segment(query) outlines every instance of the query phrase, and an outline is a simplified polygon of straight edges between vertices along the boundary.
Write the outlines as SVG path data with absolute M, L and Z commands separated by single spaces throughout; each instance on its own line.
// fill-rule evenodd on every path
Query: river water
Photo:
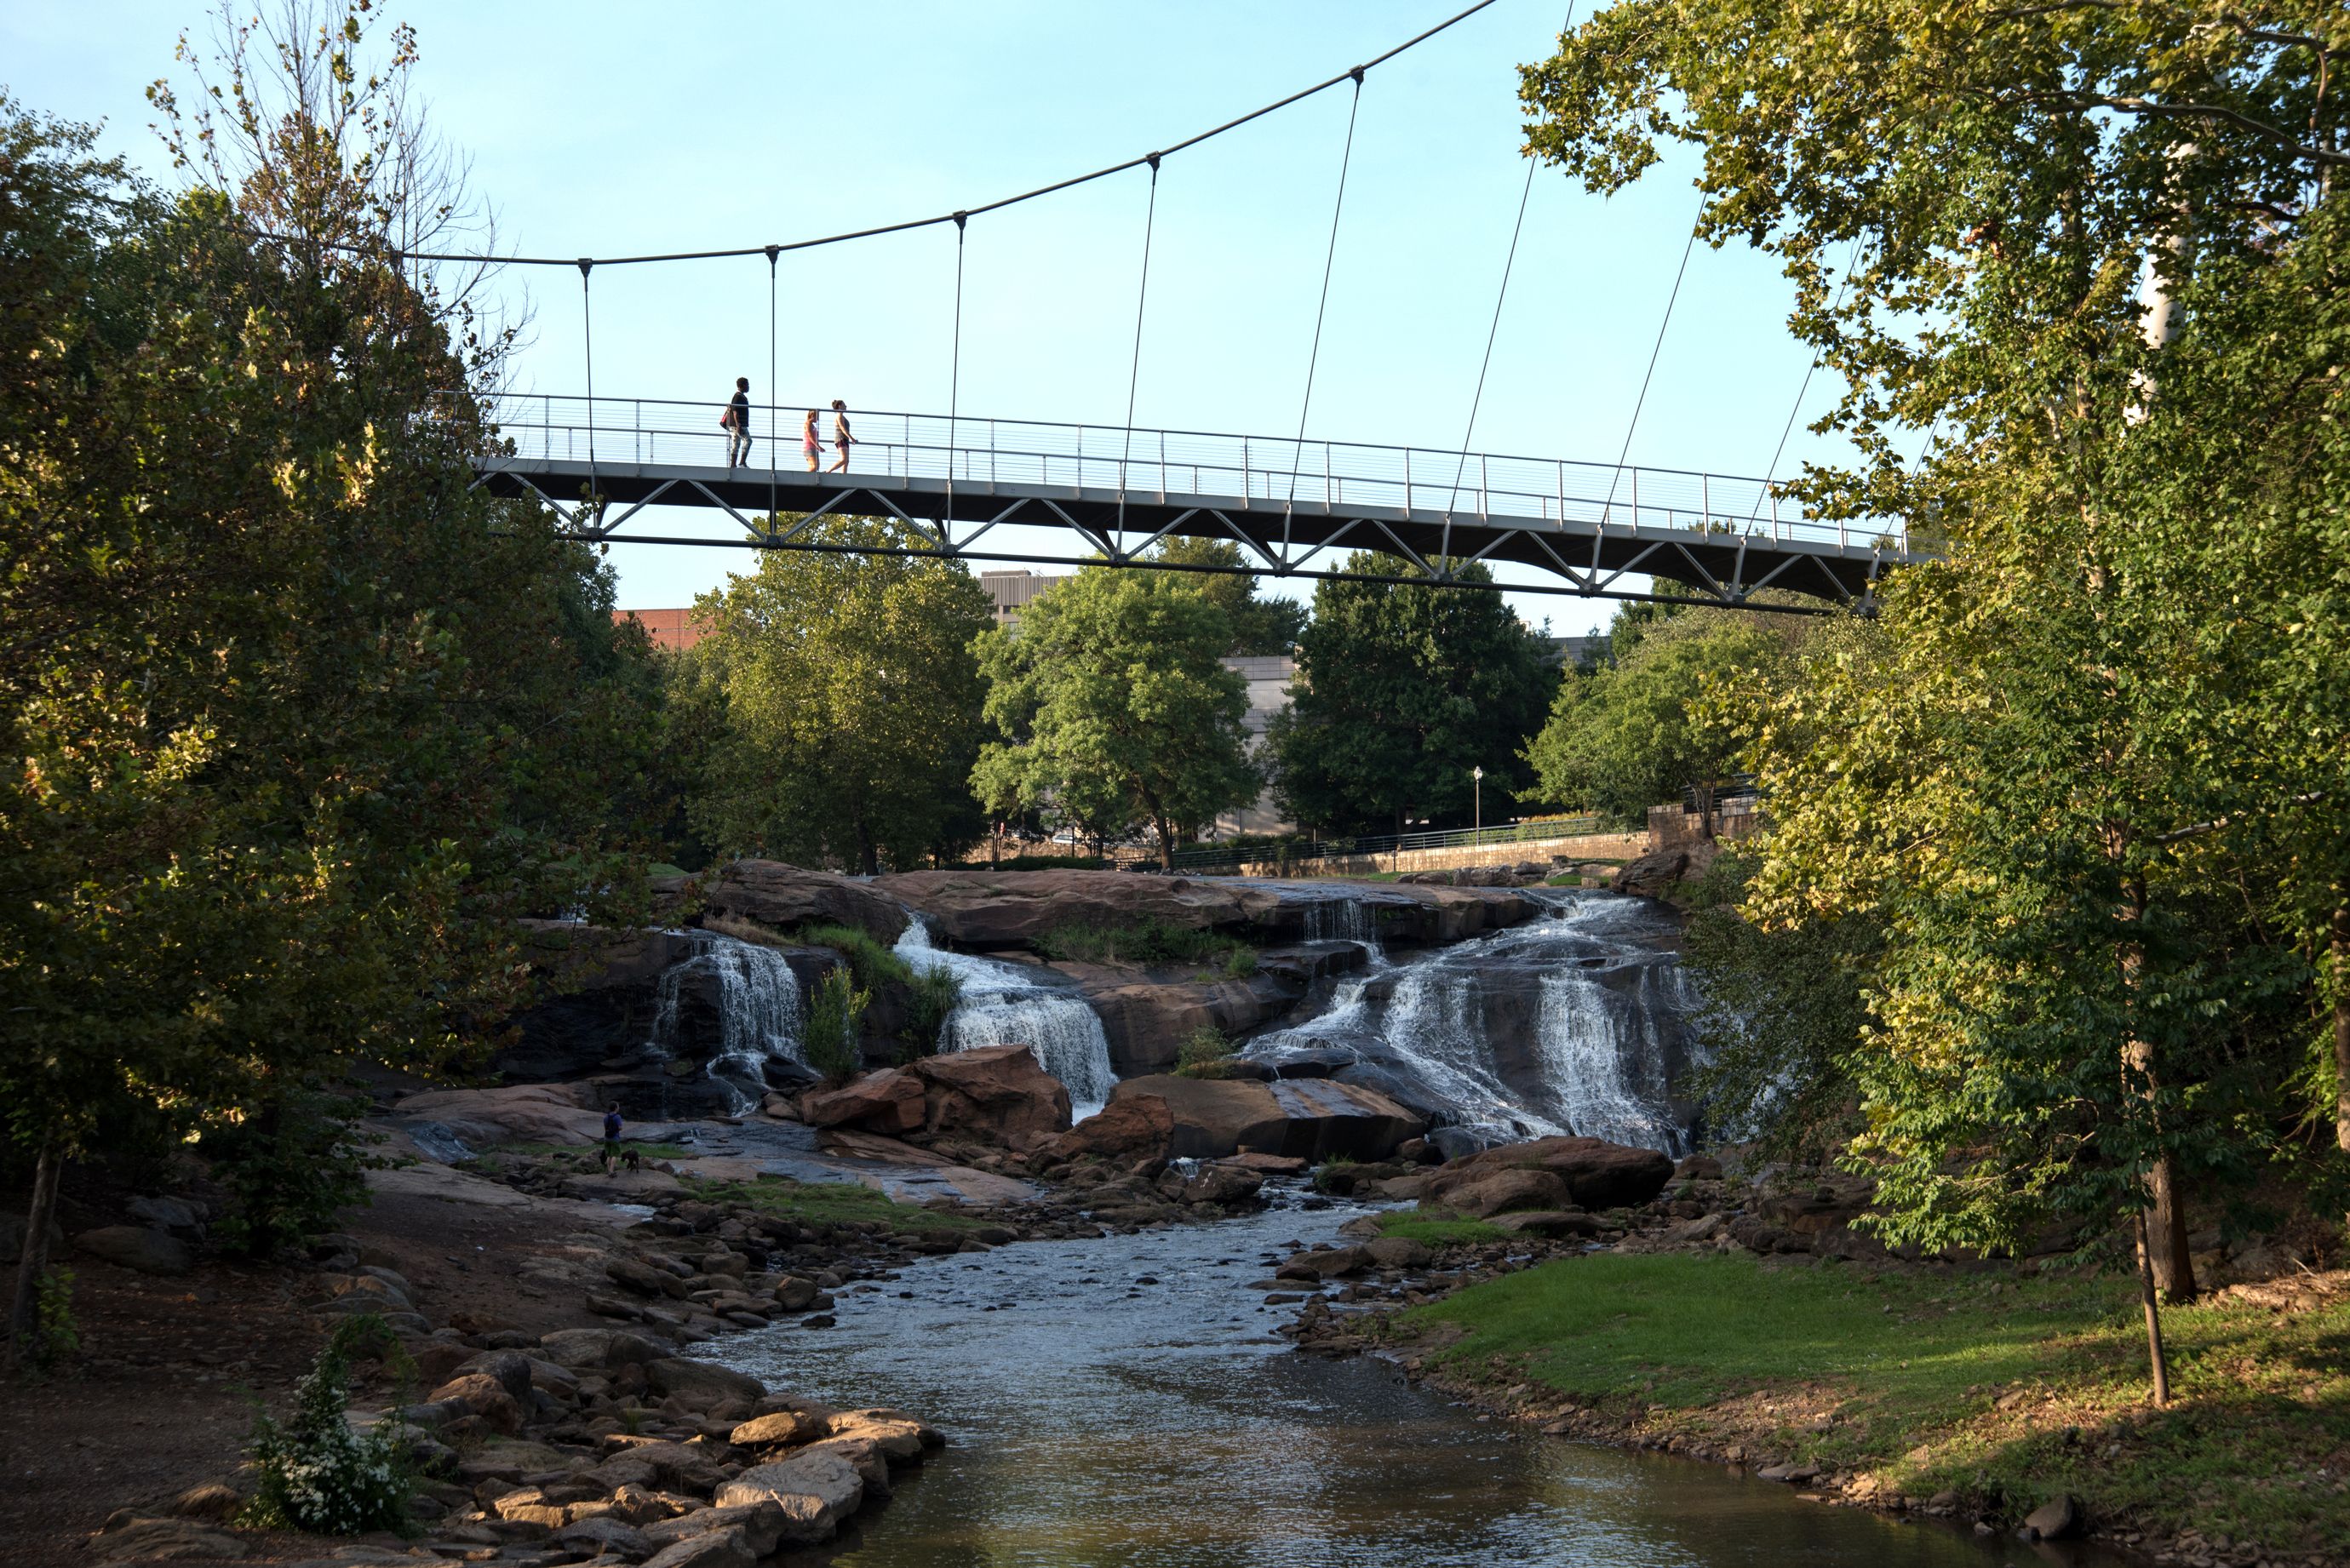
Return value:
M 2073 1557 L 1797 1501 L 1784 1485 L 1731 1477 L 1720 1468 L 1520 1433 L 1409 1385 L 1387 1362 L 1300 1355 L 1272 1332 L 1295 1307 L 1264 1308 L 1248 1284 L 1298 1245 L 1331 1239 L 1357 1208 L 1280 1208 L 1250 1218 L 1083 1241 L 1032 1242 L 925 1261 L 840 1297 L 839 1327 L 811 1332 L 787 1324 L 702 1346 L 703 1352 L 788 1390 L 842 1405 L 899 1407 L 933 1421 L 950 1438 L 921 1469 L 899 1471 L 896 1497 L 827 1552 L 785 1561 L 884 1568 L 1721 1568 L 1802 1563 L 1829 1568 L 1973 1568 Z

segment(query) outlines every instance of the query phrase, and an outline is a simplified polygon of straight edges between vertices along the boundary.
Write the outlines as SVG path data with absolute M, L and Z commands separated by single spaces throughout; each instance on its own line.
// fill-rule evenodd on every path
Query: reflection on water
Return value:
M 1092 1241 L 1028 1243 L 924 1262 L 872 1291 L 843 1294 L 840 1328 L 816 1332 L 783 1325 L 705 1348 L 780 1386 L 840 1403 L 897 1405 L 934 1421 L 951 1438 L 923 1470 L 900 1472 L 897 1495 L 831 1561 L 860 1568 L 1481 1568 L 1495 1564 L 1672 1568 L 1802 1563 L 1864 1568 L 1967 1568 L 2035 1561 L 2032 1549 L 1797 1501 L 1782 1485 L 1735 1479 L 1712 1467 L 1516 1434 L 1409 1386 L 1387 1363 L 1302 1356 L 1270 1332 L 1291 1308 L 1264 1309 L 1241 1284 L 1263 1277 L 1293 1244 L 1328 1239 L 1351 1211 L 1277 1211 L 1243 1220 Z

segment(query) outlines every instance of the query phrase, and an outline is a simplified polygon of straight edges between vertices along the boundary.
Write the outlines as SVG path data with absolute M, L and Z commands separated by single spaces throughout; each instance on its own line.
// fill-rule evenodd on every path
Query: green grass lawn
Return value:
M 983 1220 L 898 1202 L 872 1189 L 855 1183 L 806 1183 L 764 1175 L 750 1182 L 687 1179 L 692 1197 L 715 1204 L 746 1206 L 806 1225 L 851 1225 L 868 1221 L 903 1234 L 969 1234 L 982 1228 Z
M 1378 1217 L 1382 1233 L 1418 1241 L 1430 1246 L 1473 1244 L 1511 1240 L 1513 1233 L 1482 1221 L 1431 1218 L 1409 1210 L 1385 1213 Z
M 1926 1496 L 1948 1488 L 2012 1516 L 2068 1490 L 2099 1517 L 2168 1532 L 2190 1526 L 2282 1552 L 2344 1551 L 2350 1540 L 2350 1302 L 2282 1314 L 2244 1302 L 2166 1310 L 2175 1402 L 2160 1412 L 2147 1405 L 2144 1329 L 2130 1281 L 1767 1263 L 1750 1255 L 1673 1254 L 1569 1258 L 1509 1275 L 1403 1314 L 1403 1326 L 1456 1324 L 1467 1335 L 1438 1355 L 1459 1372 L 1536 1384 L 1653 1430 L 1749 1443 L 1825 1467 L 1873 1473 L 1898 1492 Z

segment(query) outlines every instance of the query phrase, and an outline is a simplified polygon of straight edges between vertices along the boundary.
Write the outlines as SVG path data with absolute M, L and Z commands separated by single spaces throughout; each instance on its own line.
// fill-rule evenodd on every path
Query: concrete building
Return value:
M 1025 569 L 983 570 L 978 578 L 981 586 L 988 591 L 993 600 L 995 623 L 1000 627 L 1015 620 L 1023 609 L 1047 588 L 1068 578 L 1065 576 L 1045 576 Z
M 1252 753 L 1261 750 L 1271 718 L 1289 703 L 1288 689 L 1296 679 L 1297 666 L 1293 657 L 1284 656 L 1228 657 L 1222 660 L 1224 667 L 1242 675 L 1247 683 L 1248 707 L 1243 722 Z M 1251 805 L 1219 815 L 1213 827 L 1217 836 L 1293 832 L 1296 826 L 1282 814 L 1270 788 Z

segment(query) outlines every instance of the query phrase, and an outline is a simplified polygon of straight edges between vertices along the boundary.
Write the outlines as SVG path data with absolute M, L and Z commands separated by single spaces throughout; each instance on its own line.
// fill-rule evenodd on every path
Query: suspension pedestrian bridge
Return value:
M 1472 444 L 1537 165 L 1530 160 L 1460 448 L 1425 449 L 1307 439 L 1319 353 L 1339 243 L 1356 122 L 1368 72 L 1496 4 L 1476 3 L 1354 68 L 1157 151 L 969 208 L 785 244 L 602 258 L 441 254 L 328 242 L 336 250 L 372 250 L 396 264 L 577 269 L 581 289 L 582 393 L 457 400 L 452 427 L 485 431 L 470 453 L 478 488 L 550 507 L 566 536 L 592 542 L 874 553 L 872 544 L 842 545 L 821 520 L 843 515 L 896 519 L 907 542 L 881 552 L 963 560 L 1157 566 L 1154 545 L 1175 537 L 1229 541 L 1242 552 L 1239 565 L 1179 567 L 1307 578 L 1403 581 L 1617 598 L 1680 599 L 1741 606 L 1767 589 L 1866 609 L 1884 572 L 1936 553 L 1898 519 L 1840 519 L 1807 514 L 1775 473 L 1812 379 L 1807 370 L 1765 473 L 1745 477 L 1626 463 L 1700 228 L 1690 229 L 1615 464 L 1481 452 Z M 846 469 L 835 471 L 829 399 L 748 408 L 751 461 L 731 465 L 718 403 L 596 396 L 593 281 L 598 268 L 766 262 L 769 389 L 776 387 L 779 269 L 794 252 L 952 226 L 952 332 L 941 346 L 949 392 L 944 413 L 856 410 Z M 1163 164 L 1186 150 L 1348 83 L 1352 87 L 1296 431 L 1288 437 L 1130 428 L 1143 360 L 1157 195 Z M 974 222 L 1090 182 L 1147 171 L 1125 425 L 1075 424 L 985 417 L 961 411 L 964 257 Z M 807 466 L 797 438 L 803 408 L 823 410 L 822 472 Z M 676 532 L 680 512 L 738 524 L 714 533 Z M 1482 581 L 1471 566 L 1514 567 L 1506 581 Z
M 752 464 L 729 468 L 712 403 L 529 395 L 498 398 L 489 410 L 497 440 L 474 461 L 483 488 L 554 507 L 570 536 L 592 542 L 828 549 L 814 524 L 829 514 L 889 517 L 910 525 L 921 541 L 895 553 L 979 560 L 1137 564 L 1170 535 L 1228 541 L 1241 547 L 1246 571 L 1313 579 L 1377 576 L 1345 570 L 1342 552 L 1372 551 L 1447 583 L 1471 563 L 1514 563 L 1542 576 L 1511 588 L 1611 597 L 1694 597 L 1733 605 L 1773 587 L 1849 605 L 1865 601 L 1884 568 L 1920 558 L 1899 523 L 1867 528 L 1805 516 L 1766 481 L 1667 469 L 1346 442 L 852 410 L 854 441 L 846 472 L 809 472 L 800 452 L 798 410 L 754 409 Z M 742 528 L 726 538 L 660 532 L 646 509 L 680 506 L 723 513 Z M 1066 548 L 1007 547 L 999 527 L 1048 528 Z M 1633 576 L 1664 577 L 1686 591 L 1627 584 Z

